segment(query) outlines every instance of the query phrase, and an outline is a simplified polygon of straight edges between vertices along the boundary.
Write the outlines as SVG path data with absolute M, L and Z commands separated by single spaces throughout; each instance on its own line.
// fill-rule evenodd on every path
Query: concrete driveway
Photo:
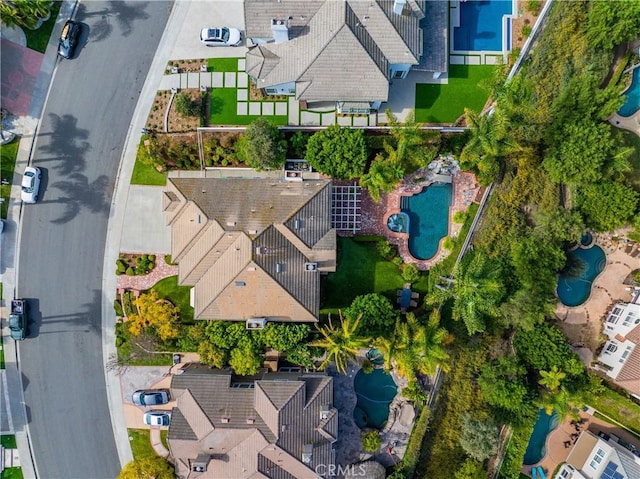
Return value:
M 171 254 L 171 234 L 170 229 L 166 224 L 166 219 L 162 207 L 162 196 L 164 187 L 158 186 L 152 186 L 130 185 L 125 212 L 125 219 L 121 237 L 120 250 L 124 252 L 158 253 Z
M 176 40 L 170 56 L 172 60 L 220 57 L 243 57 L 248 49 L 244 46 L 232 47 L 206 47 L 199 41 L 199 33 L 202 28 L 220 26 L 234 27 L 240 29 L 245 40 L 244 5 L 244 0 L 217 0 L 213 2 L 198 1 L 188 2 L 188 6 L 185 5 L 180 14 L 185 16 L 180 28 L 175 31 Z

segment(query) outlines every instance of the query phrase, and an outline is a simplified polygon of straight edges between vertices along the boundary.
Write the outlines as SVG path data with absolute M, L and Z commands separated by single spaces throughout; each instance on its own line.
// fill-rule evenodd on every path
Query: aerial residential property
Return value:
M 640 0 L 91 0 L 0 0 L 0 479 L 640 479 Z

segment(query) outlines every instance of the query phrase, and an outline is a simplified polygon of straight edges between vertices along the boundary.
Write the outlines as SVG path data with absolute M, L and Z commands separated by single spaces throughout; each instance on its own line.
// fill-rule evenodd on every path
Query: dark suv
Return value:
M 72 58 L 75 50 L 80 32 L 80 24 L 68 19 L 63 28 L 59 41 L 58 54 L 64 58 Z

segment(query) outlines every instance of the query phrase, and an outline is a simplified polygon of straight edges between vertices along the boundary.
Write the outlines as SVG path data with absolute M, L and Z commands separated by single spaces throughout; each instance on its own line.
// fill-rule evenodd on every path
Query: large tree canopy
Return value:
M 287 144 L 283 134 L 278 130 L 279 129 L 264 117 L 259 117 L 246 128 L 245 135 L 241 136 L 236 146 L 239 158 L 253 168 L 260 170 L 268 170 L 281 168 L 284 164 L 286 158 Z
M 315 170 L 337 179 L 350 179 L 360 177 L 364 172 L 368 154 L 363 130 L 344 128 L 337 125 L 333 125 L 326 129 L 316 132 L 307 143 L 306 159 Z
M 384 335 L 390 333 L 393 329 L 398 312 L 387 298 L 377 293 L 372 293 L 364 295 L 357 296 L 349 307 L 344 310 L 344 315 L 352 318 L 361 317 L 359 329 L 360 332 L 370 336 Z
M 576 204 L 587 218 L 589 223 L 596 231 L 608 231 L 622 226 L 632 219 L 637 211 L 639 196 L 637 192 L 623 183 L 609 182 L 590 185 L 583 185 L 576 193 Z
M 626 0 L 622 1 L 600 0 L 591 0 L 587 28 L 587 37 L 591 46 L 600 47 L 606 49 L 611 49 L 620 44 L 638 37 L 640 34 L 640 0 Z

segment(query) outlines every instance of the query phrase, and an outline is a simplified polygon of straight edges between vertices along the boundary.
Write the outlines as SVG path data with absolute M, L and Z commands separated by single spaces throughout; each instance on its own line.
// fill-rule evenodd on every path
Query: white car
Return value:
M 202 28 L 200 35 L 200 40 L 204 45 L 209 47 L 220 46 L 236 46 L 240 44 L 241 40 L 241 31 L 235 28 L 223 27 Z
M 145 424 L 151 426 L 169 426 L 170 423 L 171 413 L 167 411 L 161 410 L 152 410 L 144 413 L 143 419 Z
M 24 173 L 21 186 L 21 198 L 24 203 L 37 203 L 40 182 L 42 174 L 40 169 L 35 167 L 27 167 Z

